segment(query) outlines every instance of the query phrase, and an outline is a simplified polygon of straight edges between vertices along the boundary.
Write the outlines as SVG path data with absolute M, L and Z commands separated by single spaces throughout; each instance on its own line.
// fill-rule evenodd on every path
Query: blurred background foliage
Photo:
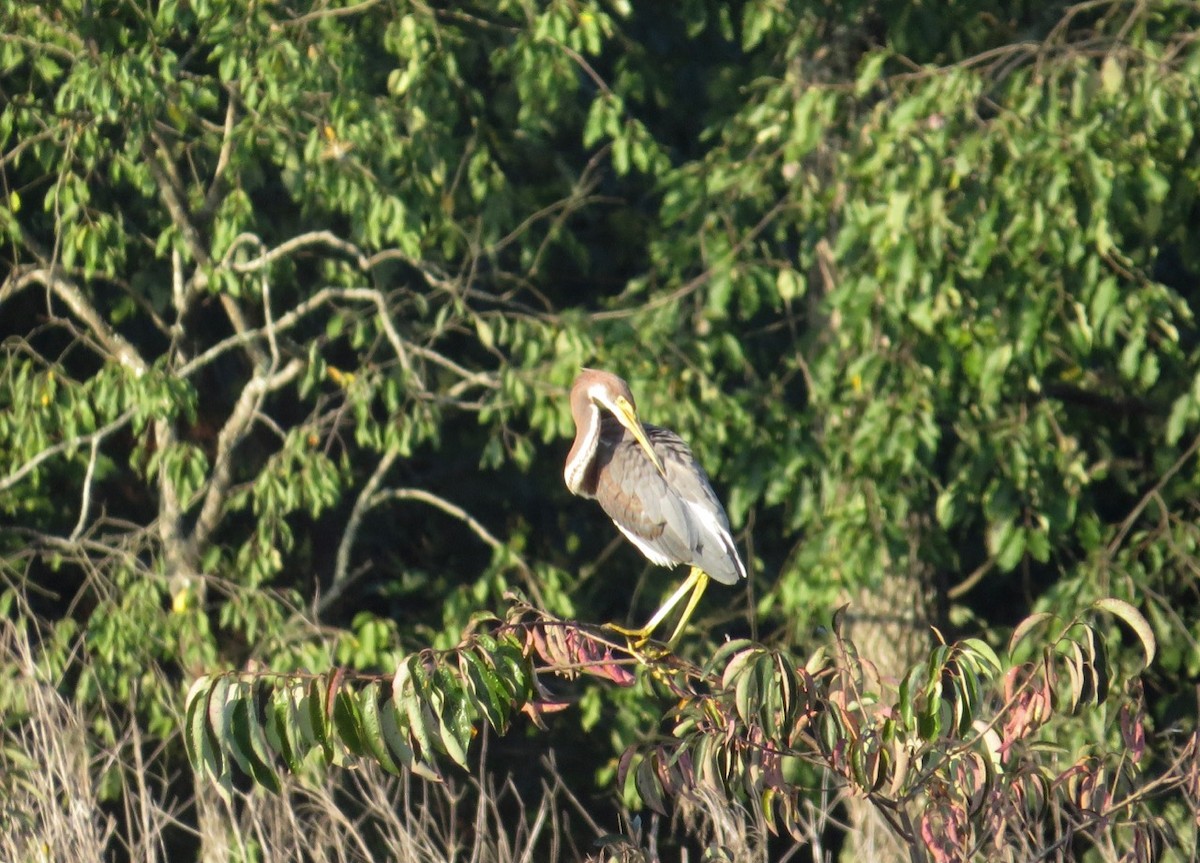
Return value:
M 454 646 L 476 612 L 504 610 L 514 589 L 553 614 L 589 621 L 640 620 L 671 582 L 619 537 L 595 505 L 569 497 L 560 475 L 572 428 L 564 394 L 581 364 L 608 368 L 628 378 L 645 419 L 680 431 L 715 481 L 754 576 L 742 589 L 709 591 L 681 653 L 700 660 L 727 636 L 749 636 L 806 654 L 843 602 L 871 635 L 895 624 L 927 649 L 929 626 L 1001 645 L 1016 621 L 1037 610 L 1072 618 L 1102 596 L 1127 600 L 1152 622 L 1160 653 L 1143 677 L 1151 752 L 1194 730 L 1199 654 L 1197 499 L 1200 385 L 1197 339 L 1200 7 L 1175 0 L 1077 3 L 724 2 L 302 2 L 11 2 L 0 15 L 0 610 L 30 649 L 6 651 L 2 675 L 50 685 L 80 717 L 97 787 L 126 855 L 203 847 L 190 827 L 165 825 L 156 846 L 129 801 L 151 799 L 196 825 L 180 734 L 182 696 L 196 675 L 224 668 L 389 670 L 413 649 Z M 588 683 L 545 735 L 519 728 L 494 747 L 497 764 L 549 750 L 575 793 L 609 813 L 618 754 L 656 730 L 654 693 Z M 868 653 L 887 672 L 913 658 L 904 639 L 880 638 Z M 1083 716 L 1056 731 L 1068 748 L 1107 733 Z M 16 695 L 0 708 L 11 731 L 29 714 Z

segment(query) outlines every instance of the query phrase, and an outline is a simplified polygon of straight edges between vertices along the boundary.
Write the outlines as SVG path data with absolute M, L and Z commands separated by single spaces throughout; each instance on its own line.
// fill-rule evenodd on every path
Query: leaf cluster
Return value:
M 428 779 L 439 779 L 442 759 L 466 769 L 468 748 L 482 721 L 499 734 L 507 732 L 514 712 L 521 710 L 533 695 L 533 672 L 519 642 L 510 634 L 497 637 L 481 633 L 453 651 L 426 651 L 403 658 L 390 681 L 347 673 L 342 667 L 326 675 L 286 675 L 245 672 L 201 676 L 191 686 L 186 701 L 185 738 L 188 755 L 196 770 L 212 780 L 228 799 L 236 770 L 276 794 L 280 791 L 279 766 L 296 773 L 317 764 L 346 766 L 359 758 L 369 758 L 394 775 L 406 770 Z

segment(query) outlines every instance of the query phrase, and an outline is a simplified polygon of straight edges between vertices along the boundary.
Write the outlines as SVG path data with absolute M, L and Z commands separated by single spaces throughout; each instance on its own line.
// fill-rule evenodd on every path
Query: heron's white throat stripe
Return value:
M 594 460 L 598 446 L 601 427 L 599 408 L 593 403 L 589 401 L 589 421 L 579 448 L 574 457 L 566 466 L 565 473 L 566 484 L 571 492 L 579 496 L 592 497 L 583 487 L 583 481 L 587 468 Z

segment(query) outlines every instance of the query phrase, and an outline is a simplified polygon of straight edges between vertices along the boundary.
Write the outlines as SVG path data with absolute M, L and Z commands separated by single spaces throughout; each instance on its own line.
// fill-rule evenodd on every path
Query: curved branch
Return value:
M 65 451 L 79 448 L 85 445 L 94 446 L 105 437 L 128 423 L 134 415 L 134 410 L 130 409 L 111 422 L 89 434 L 75 437 L 61 442 L 43 450 L 6 477 L 0 480 L 0 492 L 6 491 L 19 482 L 43 462 Z
M 232 480 L 233 451 L 244 438 L 267 393 L 284 386 L 300 374 L 305 364 L 299 359 L 293 359 L 277 372 L 266 370 L 252 378 L 243 389 L 233 410 L 219 433 L 212 474 L 208 484 L 200 514 L 191 534 L 190 544 L 194 551 L 206 543 L 216 526 Z
M 737 257 L 767 229 L 777 216 L 781 214 L 791 203 L 791 199 L 785 195 L 774 204 L 747 233 L 737 241 L 722 258 L 720 262 L 709 265 L 705 270 L 672 292 L 650 300 L 636 307 L 607 310 L 592 313 L 589 317 L 596 321 L 628 318 L 640 315 L 655 308 L 679 302 L 711 280 L 719 265 L 728 265 L 733 263 Z
M 327 608 L 338 600 L 350 583 L 348 573 L 350 554 L 364 516 L 376 504 L 376 492 L 383 478 L 399 456 L 399 450 L 391 449 L 384 454 L 358 496 L 349 517 L 337 551 L 334 573 L 329 589 L 316 604 L 315 612 L 318 616 Z
M 389 500 L 416 500 L 430 505 L 461 521 L 487 545 L 495 552 L 507 548 L 486 527 L 462 508 L 444 498 L 422 489 L 412 488 L 397 488 L 386 490 L 373 495 L 366 506 L 370 508 Z M 532 570 L 519 555 L 514 554 L 513 559 L 533 598 L 541 607 L 546 605 Z
M 412 364 L 410 354 L 415 354 L 454 373 L 466 381 L 495 390 L 500 385 L 488 375 L 470 371 L 435 351 L 406 342 L 397 331 L 388 311 L 386 301 L 381 291 L 371 288 L 342 288 L 328 287 L 321 290 L 274 321 L 273 329 L 276 334 L 282 333 L 297 325 L 308 315 L 334 300 L 340 299 L 370 302 L 374 305 L 386 337 L 403 369 L 414 377 L 420 389 L 425 390 L 425 381 Z M 266 328 L 256 328 L 242 331 L 212 346 L 208 350 L 181 366 L 177 373 L 182 377 L 188 377 L 220 355 L 266 335 Z
M 251 261 L 233 263 L 232 267 L 235 272 L 244 273 L 256 271 L 285 256 L 301 248 L 313 245 L 325 245 L 342 252 L 353 259 L 356 265 L 365 272 L 369 270 L 370 264 L 368 259 L 357 246 L 327 230 L 319 230 L 298 235 L 262 253 Z M 223 259 L 223 263 L 229 263 L 234 252 L 245 242 L 251 241 L 260 242 L 255 234 L 241 234 L 231 244 Z
M 380 492 L 369 500 L 368 506 L 373 507 L 389 500 L 417 500 L 428 504 L 461 521 L 485 543 L 494 550 L 502 548 L 503 544 L 482 524 L 462 508 L 439 496 L 422 489 L 412 488 L 396 488 Z
M 100 344 L 120 364 L 130 369 L 139 377 L 146 372 L 147 364 L 135 347 L 119 333 L 110 326 L 75 283 L 63 277 L 58 267 L 38 268 L 15 272 L 0 287 L 0 306 L 12 296 L 33 284 L 40 284 L 49 290 L 65 304 L 77 318 L 84 322 Z

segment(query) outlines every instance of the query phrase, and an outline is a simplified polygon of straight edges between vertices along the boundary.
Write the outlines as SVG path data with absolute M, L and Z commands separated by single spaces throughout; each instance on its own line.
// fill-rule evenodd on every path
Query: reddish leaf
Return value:
M 1142 701 L 1140 684 L 1138 684 L 1134 700 L 1123 705 L 1119 715 L 1120 726 L 1123 743 L 1132 762 L 1137 765 L 1142 759 L 1145 748 L 1145 732 L 1142 720 Z
M 966 820 L 966 813 L 955 805 L 943 805 L 927 809 L 920 819 L 919 827 L 922 840 L 935 863 L 964 863 L 966 843 L 965 838 L 959 826 L 959 814 L 964 824 Z

